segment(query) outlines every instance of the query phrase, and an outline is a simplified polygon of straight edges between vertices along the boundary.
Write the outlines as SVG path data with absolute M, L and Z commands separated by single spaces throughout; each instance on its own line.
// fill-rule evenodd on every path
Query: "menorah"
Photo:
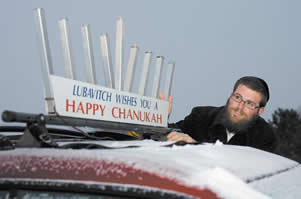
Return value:
M 38 8 L 34 10 L 35 17 L 40 50 L 43 84 L 44 82 L 46 111 L 50 114 L 59 114 L 63 116 L 99 120 L 137 124 L 166 127 L 168 118 L 168 101 L 158 99 L 162 74 L 162 70 L 164 63 L 164 56 L 157 56 L 154 74 L 152 84 L 151 96 L 146 96 L 146 88 L 149 81 L 149 73 L 152 57 L 152 52 L 147 50 L 144 54 L 143 67 L 141 73 L 137 92 L 133 92 L 133 84 L 139 47 L 136 45 L 131 45 L 126 71 L 124 71 L 124 62 L 123 58 L 124 48 L 124 29 L 125 23 L 122 17 L 118 18 L 116 25 L 115 52 L 115 68 L 113 67 L 110 46 L 109 37 L 107 33 L 101 34 L 99 38 L 104 72 L 104 84 L 106 85 L 101 86 L 97 84 L 90 26 L 86 25 L 81 26 L 81 31 L 86 69 L 87 78 L 87 82 L 79 81 L 76 71 L 72 51 L 70 35 L 70 26 L 67 18 L 61 18 L 58 22 L 65 67 L 65 77 L 56 76 L 54 73 L 44 11 L 42 8 Z M 163 91 L 165 96 L 171 95 L 172 83 L 175 65 L 173 61 L 167 63 L 167 69 Z

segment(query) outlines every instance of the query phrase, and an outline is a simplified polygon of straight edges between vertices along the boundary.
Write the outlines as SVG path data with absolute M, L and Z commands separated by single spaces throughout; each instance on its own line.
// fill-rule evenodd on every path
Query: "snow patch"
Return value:
M 205 172 L 200 175 L 200 179 L 206 179 L 206 186 L 210 189 L 217 193 L 217 194 L 223 198 L 230 199 L 272 199 L 267 196 L 251 188 L 244 182 L 240 179 L 227 171 L 225 169 L 216 167 L 216 168 L 210 170 Z
M 284 187 L 290 187 L 293 194 L 299 196 L 294 198 L 301 198 L 299 190 L 293 184 L 300 185 L 301 171 L 287 176 L 283 174 L 284 178 L 273 178 L 261 179 L 262 176 L 266 176 L 299 165 L 298 163 L 283 157 L 249 147 L 225 145 L 212 144 L 192 145 L 165 147 L 161 147 L 172 143 L 168 142 L 157 142 L 149 140 L 143 141 L 124 141 L 120 142 L 114 141 L 97 141 L 96 143 L 108 146 L 120 147 L 133 146 L 142 146 L 137 148 L 127 148 L 110 150 L 96 149 L 91 150 L 85 149 L 78 150 L 66 149 L 19 149 L 8 151 L 0 151 L 0 155 L 10 156 L 13 161 L 13 156 L 19 156 L 24 157 L 28 156 L 43 157 L 43 167 L 48 167 L 47 162 L 57 158 L 71 160 L 75 158 L 88 163 L 93 160 L 98 160 L 108 162 L 112 162 L 118 165 L 125 165 L 177 181 L 178 183 L 189 186 L 195 186 L 200 188 L 209 187 L 228 199 L 241 198 L 269 198 L 251 189 L 249 185 L 242 181 L 249 182 L 255 179 L 260 179 L 259 182 L 250 183 L 254 189 L 273 197 L 272 193 L 277 195 L 278 191 L 273 189 L 273 186 L 278 183 L 275 179 L 280 180 Z M 3 168 L 7 169 L 14 168 L 22 172 L 22 167 L 18 166 L 14 161 L 0 162 Z M 67 168 L 73 165 L 57 165 Z M 103 171 L 100 167 L 98 173 L 99 176 Z M 124 172 L 119 175 L 126 175 Z M 118 167 L 116 172 L 118 173 Z

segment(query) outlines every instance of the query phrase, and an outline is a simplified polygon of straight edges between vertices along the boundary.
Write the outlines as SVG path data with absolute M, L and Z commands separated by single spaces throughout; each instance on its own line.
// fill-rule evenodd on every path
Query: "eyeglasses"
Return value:
M 232 99 L 236 102 L 240 103 L 243 102 L 245 106 L 249 109 L 254 110 L 260 107 L 261 106 L 257 106 L 256 103 L 253 102 L 249 100 L 243 100 L 242 96 L 241 95 L 237 93 L 233 93 L 231 96 L 231 100 Z

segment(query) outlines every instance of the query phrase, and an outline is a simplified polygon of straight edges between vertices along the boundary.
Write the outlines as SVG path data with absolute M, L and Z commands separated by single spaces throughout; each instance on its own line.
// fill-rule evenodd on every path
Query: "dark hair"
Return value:
M 245 76 L 236 81 L 235 86 L 234 84 L 233 93 L 237 88 L 241 84 L 253 90 L 258 92 L 262 95 L 262 99 L 260 102 L 260 107 L 265 107 L 265 106 L 269 99 L 269 89 L 267 83 L 262 79 L 257 77 L 251 76 Z

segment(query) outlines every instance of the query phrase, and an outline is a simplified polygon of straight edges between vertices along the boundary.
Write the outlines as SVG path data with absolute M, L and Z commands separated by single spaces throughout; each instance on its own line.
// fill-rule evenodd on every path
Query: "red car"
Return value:
M 93 131 L 82 130 L 74 131 L 58 128 L 43 128 L 38 125 L 27 124 L 27 127 L 0 127 L 1 132 L 8 132 L 0 138 L 0 198 L 185 198 L 222 199 L 286 198 L 291 199 L 301 198 L 301 192 L 299 188 L 301 184 L 301 167 L 299 163 L 273 154 L 252 148 L 218 144 L 198 144 L 190 145 L 186 144 L 152 140 L 152 136 L 147 139 L 143 139 L 138 136 L 126 136 L 121 133 Z M 19 131 L 23 131 L 20 136 L 11 133 Z

